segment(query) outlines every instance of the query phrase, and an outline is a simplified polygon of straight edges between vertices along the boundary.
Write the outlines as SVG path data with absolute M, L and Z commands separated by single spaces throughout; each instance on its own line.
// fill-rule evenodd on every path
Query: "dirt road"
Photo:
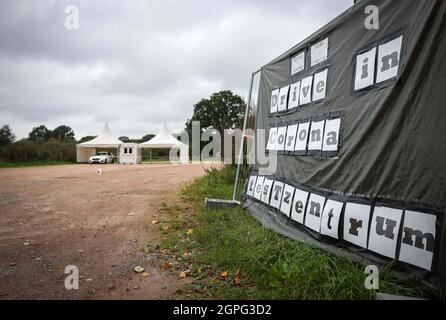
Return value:
M 158 209 L 161 201 L 168 199 L 169 194 L 178 190 L 182 184 L 205 173 L 201 165 L 186 165 L 153 164 L 134 166 L 110 165 L 72 165 L 8 169 L 0 169 L 0 299 L 155 299 L 168 297 L 183 284 L 177 275 L 161 270 L 156 262 L 148 260 L 146 255 L 139 250 L 139 246 L 159 236 L 158 225 L 152 224 L 152 220 L 159 220 Z M 78 266 L 80 279 L 78 290 L 67 290 L 64 284 L 66 276 L 65 268 L 70 265 Z M 138 265 L 144 267 L 149 274 L 144 277 L 133 270 Z M 102 175 L 96 172 L 102 167 Z

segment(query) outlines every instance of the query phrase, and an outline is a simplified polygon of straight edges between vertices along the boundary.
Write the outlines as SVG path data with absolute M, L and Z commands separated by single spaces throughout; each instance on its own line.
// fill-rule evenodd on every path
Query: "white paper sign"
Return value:
M 299 97 L 300 93 L 301 81 L 298 81 L 290 86 L 290 92 L 289 97 L 288 108 L 289 110 L 295 108 L 297 108 L 299 105 Z
M 291 86 L 287 86 L 285 87 L 280 89 L 279 95 L 278 112 L 285 111 L 287 110 L 288 95 L 290 87 Z
M 311 47 L 311 66 L 313 67 L 323 62 L 328 59 L 328 38 L 325 38 L 325 39 L 319 42 L 312 46 Z
M 322 150 L 327 152 L 329 151 L 333 152 L 334 151 L 338 151 L 339 145 L 340 132 L 341 120 L 339 117 L 338 119 L 326 120 L 325 125 L 325 129 L 323 142 L 323 146 Z
M 279 94 L 280 90 L 278 89 L 273 91 L 271 97 L 271 101 L 270 112 L 272 113 L 276 113 L 278 112 Z
M 428 270 L 432 270 L 432 263 L 434 255 L 436 232 L 436 216 L 419 212 L 410 211 L 406 211 L 404 219 L 403 230 L 399 260 Z
M 366 88 L 374 84 L 375 68 L 376 47 L 364 53 L 360 54 L 356 56 L 355 78 L 354 89 L 355 91 Z
M 268 143 L 267 146 L 267 150 L 272 151 L 276 150 L 277 138 L 278 132 L 278 128 L 270 128 L 269 133 Z
M 287 133 L 285 148 L 285 151 L 288 151 L 293 152 L 295 147 L 298 124 L 294 125 L 288 126 Z
M 302 51 L 293 57 L 291 61 L 291 75 L 293 75 L 305 69 L 305 51 Z
M 313 94 L 313 101 L 317 101 L 325 99 L 326 95 L 327 83 L 328 73 L 328 69 L 326 69 L 321 72 L 317 73 L 314 75 Z
M 324 134 L 325 120 L 317 122 L 313 122 L 312 121 L 310 130 L 308 146 L 308 150 L 314 151 L 318 151 L 322 150 L 323 140 Z
M 311 194 L 308 203 L 305 218 L 305 226 L 317 232 L 320 232 L 320 229 L 321 219 L 325 202 L 325 198 L 321 196 L 315 194 Z
M 278 127 L 278 132 L 276 148 L 277 151 L 284 151 L 285 149 L 286 136 L 287 132 L 287 127 L 280 127 L 279 129 Z
M 257 176 L 253 176 L 251 175 L 249 179 L 247 190 L 247 195 L 250 196 L 254 196 L 254 192 L 256 184 Z
M 394 78 L 398 75 L 400 65 L 402 44 L 403 40 L 403 36 L 400 37 L 384 44 L 380 45 L 378 48 L 377 78 L 376 81 L 378 83 Z
M 309 193 L 296 188 L 295 191 L 291 213 L 291 219 L 301 224 L 305 223 L 304 222 L 305 211 L 306 209 L 308 197 Z
M 263 184 L 263 189 L 261 199 L 261 201 L 265 203 L 265 204 L 269 204 L 270 200 L 270 198 L 273 182 L 274 184 L 274 180 L 270 179 L 265 179 L 265 180 Z
M 313 75 L 309 76 L 310 77 L 305 78 L 301 81 L 300 96 L 299 105 L 303 105 L 311 103 L 311 99 L 313 79 Z
M 280 211 L 287 216 L 290 216 L 291 208 L 293 203 L 293 199 L 295 188 L 287 184 L 285 184 L 283 194 L 281 205 L 280 207 Z
M 308 123 L 300 123 L 298 127 L 297 139 L 296 140 L 295 151 L 306 151 L 307 147 L 308 137 L 309 136 L 310 122 L 306 122 Z
M 333 238 L 338 239 L 338 231 L 339 223 L 344 203 L 335 201 L 329 199 L 325 205 L 322 217 L 321 226 L 321 234 L 324 235 L 329 236 Z
M 399 232 L 403 210 L 395 209 L 384 207 L 375 207 L 371 224 L 368 249 L 387 257 L 394 259 L 396 255 L 396 251 Z
M 277 209 L 281 209 L 280 208 L 284 187 L 284 183 L 277 181 L 275 181 L 274 184 L 271 197 L 270 206 Z
M 369 219 L 370 219 L 371 206 L 353 203 L 347 203 L 346 206 L 344 216 L 344 225 L 343 236 L 344 240 L 361 247 L 367 248 Z
M 263 184 L 265 180 L 265 177 L 258 177 L 256 184 L 255 191 L 254 190 L 254 195 L 255 199 L 260 200 L 261 200 L 263 189 Z

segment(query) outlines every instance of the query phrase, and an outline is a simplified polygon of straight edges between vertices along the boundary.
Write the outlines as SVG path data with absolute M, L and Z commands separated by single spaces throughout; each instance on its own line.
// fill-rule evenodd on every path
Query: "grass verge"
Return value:
M 69 164 L 75 164 L 74 162 L 62 161 L 29 161 L 27 162 L 0 162 L 0 168 L 15 168 L 22 167 L 41 166 L 64 165 Z
M 173 298 L 207 299 L 374 299 L 375 292 L 364 288 L 365 275 L 363 266 L 346 259 L 336 257 L 322 250 L 303 243 L 296 242 L 264 228 L 246 211 L 241 209 L 205 210 L 203 206 L 204 197 L 229 199 L 232 192 L 233 171 L 229 168 L 221 170 L 210 170 L 207 175 L 186 186 L 181 192 L 177 200 L 162 204 L 160 210 L 168 214 L 170 221 L 163 223 L 160 228 L 165 236 L 161 244 L 165 252 L 170 252 L 181 270 L 180 277 L 188 277 L 194 280 Z M 391 274 L 389 268 L 383 268 L 380 272 L 380 290 L 387 293 L 411 296 L 424 296 L 423 292 L 394 278 Z M 168 267 L 170 262 L 166 261 Z

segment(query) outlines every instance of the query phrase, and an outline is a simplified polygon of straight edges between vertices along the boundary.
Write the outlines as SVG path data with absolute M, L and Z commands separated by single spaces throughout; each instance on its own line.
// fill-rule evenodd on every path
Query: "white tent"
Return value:
M 105 124 L 104 128 L 101 134 L 92 140 L 83 143 L 77 144 L 77 162 L 87 162 L 90 157 L 96 153 L 96 148 L 115 148 L 119 151 L 119 147 L 123 142 L 116 138 L 114 138 L 108 124 Z
M 182 163 L 188 163 L 188 158 L 189 146 L 179 141 L 171 135 L 165 123 L 164 123 L 162 128 L 156 136 L 150 140 L 139 145 L 141 148 L 158 149 L 162 149 L 166 148 L 170 149 L 179 150 L 180 152 L 180 157 L 179 161 Z

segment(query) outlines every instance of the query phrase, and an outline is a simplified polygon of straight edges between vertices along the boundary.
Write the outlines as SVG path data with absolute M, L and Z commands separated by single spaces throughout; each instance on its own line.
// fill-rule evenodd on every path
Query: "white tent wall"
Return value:
M 96 152 L 96 148 L 93 148 L 77 147 L 77 162 L 80 163 L 84 163 L 88 162 L 89 158 L 95 154 Z

